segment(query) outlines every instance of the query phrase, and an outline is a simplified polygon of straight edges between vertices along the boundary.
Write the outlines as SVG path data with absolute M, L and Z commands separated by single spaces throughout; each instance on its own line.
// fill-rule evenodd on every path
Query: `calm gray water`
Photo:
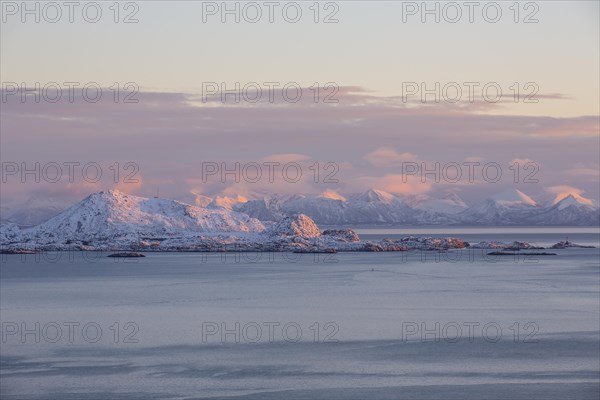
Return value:
M 0 391 L 2 399 L 193 399 L 198 398 L 295 399 L 597 399 L 600 394 L 600 291 L 599 249 L 557 250 L 558 256 L 487 257 L 483 251 L 376 253 L 321 255 L 266 253 L 241 254 L 149 253 L 142 259 L 110 259 L 105 254 L 69 253 L 21 256 L 0 256 L 0 292 L 2 329 Z M 570 241 L 598 245 L 596 232 L 469 232 L 457 235 L 471 241 L 492 239 L 523 240 L 550 245 L 569 236 Z M 407 232 L 366 232 L 363 238 L 388 237 Z

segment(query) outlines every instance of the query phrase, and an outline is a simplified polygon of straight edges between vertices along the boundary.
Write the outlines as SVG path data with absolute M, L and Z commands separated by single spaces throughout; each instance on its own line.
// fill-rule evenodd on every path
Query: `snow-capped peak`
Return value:
M 347 199 L 341 195 L 334 191 L 328 190 L 319 195 L 318 197 L 326 199 L 343 201 L 347 201 Z
M 441 199 L 452 203 L 462 207 L 467 207 L 467 204 L 463 201 L 461 197 L 456 194 L 456 193 L 451 192 L 446 194 L 441 198 Z
M 196 206 L 201 207 L 206 207 L 214 200 L 210 197 L 199 193 L 192 193 L 193 197 L 191 197 L 191 201 L 190 203 Z M 187 203 L 189 202 L 187 201 L 181 201 Z
M 209 208 L 223 208 L 228 210 L 232 210 L 236 205 L 245 203 L 249 200 L 247 198 L 239 195 L 236 195 L 232 197 L 226 196 L 215 196 L 214 198 L 208 205 Z
M 460 212 L 464 210 L 468 207 L 460 197 L 454 193 L 449 193 L 440 198 L 430 198 L 428 197 L 423 199 L 414 206 L 414 208 L 425 211 L 431 211 L 441 213 L 451 214 L 455 214 Z
M 524 193 L 517 189 L 508 189 L 491 197 L 492 200 L 499 205 L 511 207 L 514 206 L 530 206 L 537 207 L 537 203 L 530 197 Z
M 363 201 L 369 203 L 373 202 L 377 202 L 389 204 L 399 201 L 399 199 L 394 195 L 384 191 L 376 189 L 370 189 L 365 192 L 357 196 L 357 200 Z
M 562 194 L 557 195 L 553 202 L 553 205 L 558 205 L 558 209 L 561 210 L 565 208 L 570 206 L 583 207 L 588 207 L 593 208 L 596 206 L 592 200 L 585 198 L 578 194 L 574 193 L 570 193 L 565 195 L 560 195 Z
M 566 200 L 572 203 L 578 203 L 583 205 L 594 206 L 594 201 L 590 199 L 586 198 L 575 192 L 567 192 L 561 193 L 556 195 L 552 201 L 551 205 L 555 205 L 565 200 Z

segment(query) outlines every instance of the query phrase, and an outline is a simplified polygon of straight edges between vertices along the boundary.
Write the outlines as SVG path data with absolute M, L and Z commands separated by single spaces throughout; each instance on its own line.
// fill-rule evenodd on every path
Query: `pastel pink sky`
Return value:
M 578 192 L 597 199 L 599 135 L 598 116 L 561 117 L 489 114 L 481 110 L 455 109 L 446 105 L 430 106 L 406 105 L 396 99 L 372 96 L 359 92 L 339 94 L 339 103 L 316 105 L 309 101 L 290 104 L 259 103 L 252 105 L 219 104 L 198 106 L 189 95 L 174 93 L 140 93 L 138 104 L 117 104 L 108 99 L 91 104 L 82 101 L 50 103 L 22 103 L 19 98 L 11 98 L 2 106 L 2 162 L 27 162 L 30 168 L 34 163 L 97 162 L 103 167 L 104 178 L 95 184 L 83 181 L 78 174 L 74 183 L 21 182 L 19 174 L 9 177 L 2 190 L 3 199 L 8 203 L 32 196 L 81 197 L 89 192 L 114 187 L 127 192 L 151 196 L 159 188 L 161 196 L 177 198 L 191 193 L 242 195 L 251 197 L 271 193 L 321 193 L 328 190 L 340 193 L 356 193 L 372 187 L 399 194 L 438 193 L 457 189 L 468 201 L 515 186 L 532 195 L 547 193 L 547 188 L 568 185 Z M 221 182 L 219 173 L 202 180 L 202 162 L 224 163 L 231 169 L 235 163 L 270 162 L 297 162 L 305 173 L 298 182 L 288 182 L 277 169 L 272 183 L 265 179 L 256 182 Z M 403 178 L 403 163 L 424 163 L 428 169 L 435 164 L 470 162 L 501 164 L 504 176 L 496 183 L 486 182 L 478 168 L 472 183 L 465 177 L 458 182 L 422 182 L 419 175 Z M 135 176 L 137 183 L 114 183 L 110 165 L 133 162 L 140 167 Z M 539 170 L 534 174 L 539 183 L 514 183 L 514 176 L 509 167 L 515 163 L 535 163 Z M 335 182 L 315 181 L 310 169 L 317 161 L 322 167 L 330 161 L 336 165 Z M 128 171 L 121 170 L 121 181 Z M 499 104 L 486 107 L 502 108 Z
M 524 2 L 516 19 L 509 2 L 499 2 L 503 17 L 496 23 L 485 22 L 479 9 L 473 22 L 422 21 L 420 14 L 403 21 L 403 2 L 387 1 L 338 1 L 337 23 L 314 23 L 311 9 L 305 8 L 302 21 L 293 24 L 277 18 L 273 23 L 222 22 L 219 16 L 202 22 L 202 2 L 145 2 L 138 2 L 137 24 L 114 23 L 110 9 L 104 9 L 106 18 L 94 24 L 81 20 L 38 23 L 10 14 L 0 26 L 2 95 L 0 133 L 2 163 L 96 162 L 102 166 L 103 178 L 97 183 L 84 182 L 79 174 L 75 182 L 25 182 L 13 176 L 2 183 L 2 205 L 19 203 L 32 196 L 80 198 L 93 191 L 114 187 L 132 193 L 179 198 L 194 193 L 258 196 L 269 193 L 353 193 L 373 187 L 401 194 L 458 192 L 469 202 L 514 186 L 533 196 L 548 196 L 553 188 L 569 186 L 571 192 L 598 199 L 600 154 L 600 4 L 596 1 L 536 1 L 535 23 L 524 23 Z M 201 175 L 203 162 L 233 163 L 297 162 L 303 166 L 303 178 L 291 184 L 279 175 L 271 182 L 222 182 L 214 176 L 205 183 Z M 252 82 L 294 82 L 304 88 L 301 102 L 290 104 L 281 100 L 222 104 L 217 95 L 203 103 L 201 89 L 208 82 L 224 83 L 228 88 Z M 504 176 L 494 184 L 483 179 L 480 171 L 473 181 L 437 182 L 402 176 L 405 163 L 425 165 L 472 162 L 500 164 Z M 421 102 L 419 94 L 406 99 L 404 90 L 411 81 L 431 88 L 455 82 L 493 83 L 501 88 L 504 96 L 496 103 L 485 101 L 477 90 L 475 101 L 442 102 Z M 104 88 L 102 100 L 94 104 L 83 101 L 78 90 L 73 103 L 64 98 L 58 103 L 22 101 L 19 95 L 4 96 L 12 83 L 29 87 L 50 82 L 95 83 Z M 111 85 L 132 82 L 139 87 L 138 104 L 112 103 Z M 337 84 L 336 103 L 314 103 L 311 88 L 330 82 Z M 136 182 L 112 182 L 110 165 L 137 164 Z M 310 168 L 316 164 L 336 163 L 335 182 L 314 181 Z M 510 166 L 516 163 L 536 166 L 534 182 L 522 182 L 529 171 L 521 171 L 517 184 Z M 522 101 L 533 90 L 537 103 Z M 518 102 L 513 97 L 515 81 L 519 92 Z M 321 88 L 320 101 L 330 92 Z M 121 181 L 128 171 L 121 170 Z

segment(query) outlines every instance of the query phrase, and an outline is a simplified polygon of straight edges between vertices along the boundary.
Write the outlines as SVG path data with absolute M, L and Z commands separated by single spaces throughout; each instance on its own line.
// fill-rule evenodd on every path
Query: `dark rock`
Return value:
M 372 243 L 368 242 L 364 244 L 364 245 L 361 249 L 361 251 L 372 252 L 377 252 L 384 251 L 384 249 L 379 245 Z
M 377 244 L 385 251 L 407 251 L 410 249 L 405 245 L 403 245 L 389 239 L 383 239 Z
M 108 257 L 124 257 L 128 258 L 139 257 L 145 257 L 145 255 L 141 253 L 133 252 L 120 252 L 118 253 L 114 253 L 107 256 Z
M 34 254 L 38 252 L 34 250 L 22 249 L 0 249 L 0 254 Z
M 487 255 L 498 256 L 498 255 L 502 256 L 507 255 L 516 256 L 514 255 L 533 256 L 553 256 L 557 255 L 556 253 L 540 252 L 515 252 L 499 251 L 495 251 L 493 252 L 487 253 Z
M 337 253 L 337 250 L 333 248 L 328 248 L 324 249 L 297 249 L 293 250 L 293 253 L 314 253 L 318 254 L 323 253 L 329 254 L 333 253 Z
M 566 241 L 562 241 L 551 246 L 552 249 L 557 249 L 576 248 L 595 248 L 595 246 L 588 246 L 576 244 L 567 240 Z

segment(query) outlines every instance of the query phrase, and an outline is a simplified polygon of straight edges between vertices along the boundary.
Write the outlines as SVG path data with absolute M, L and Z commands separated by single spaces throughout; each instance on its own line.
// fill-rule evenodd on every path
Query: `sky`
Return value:
M 0 199 L 5 207 L 19 204 L 32 197 L 79 198 L 99 189 L 116 188 L 134 194 L 184 198 L 190 194 L 259 196 L 269 193 L 355 193 L 373 187 L 394 193 L 439 195 L 453 191 L 470 203 L 513 186 L 539 199 L 570 191 L 598 200 L 600 151 L 600 64 L 599 1 L 476 2 L 471 21 L 465 2 L 428 2 L 425 7 L 439 12 L 424 14 L 423 3 L 398 1 L 276 2 L 271 23 L 265 2 L 228 2 L 225 7 L 239 10 L 239 23 L 235 14 L 222 15 L 223 3 L 194 1 L 168 2 L 157 1 L 77 3 L 70 23 L 68 9 L 58 1 L 57 8 L 45 2 L 27 2 L 28 15 L 21 2 L 3 2 L 0 45 L 2 93 L 0 135 L 3 172 Z M 232 93 L 223 100 L 215 88 L 234 89 L 247 87 L 237 104 Z M 97 182 L 81 172 L 88 163 L 103 174 Z M 35 88 L 44 88 L 37 103 L 33 92 L 22 98 L 22 87 Z M 300 179 L 286 175 L 290 165 L 303 173 Z M 434 169 L 440 164 L 438 176 L 419 174 L 424 169 Z M 39 162 L 40 178 L 22 171 L 35 168 Z M 64 97 L 51 103 L 57 84 Z M 102 88 L 102 99 L 92 102 L 96 87 Z M 303 96 L 295 103 L 289 100 L 301 87 Z M 222 170 L 235 169 L 239 162 L 240 172 L 222 176 Z M 252 179 L 257 164 L 261 167 L 262 179 Z M 60 180 L 53 182 L 57 164 L 62 166 Z M 270 180 L 268 162 L 277 162 Z M 68 84 L 77 86 L 70 102 Z M 251 23 L 257 9 L 263 14 L 257 22 Z M 73 177 L 64 163 L 75 163 Z M 269 100 L 269 84 L 277 86 Z M 453 179 L 459 164 L 461 179 Z

